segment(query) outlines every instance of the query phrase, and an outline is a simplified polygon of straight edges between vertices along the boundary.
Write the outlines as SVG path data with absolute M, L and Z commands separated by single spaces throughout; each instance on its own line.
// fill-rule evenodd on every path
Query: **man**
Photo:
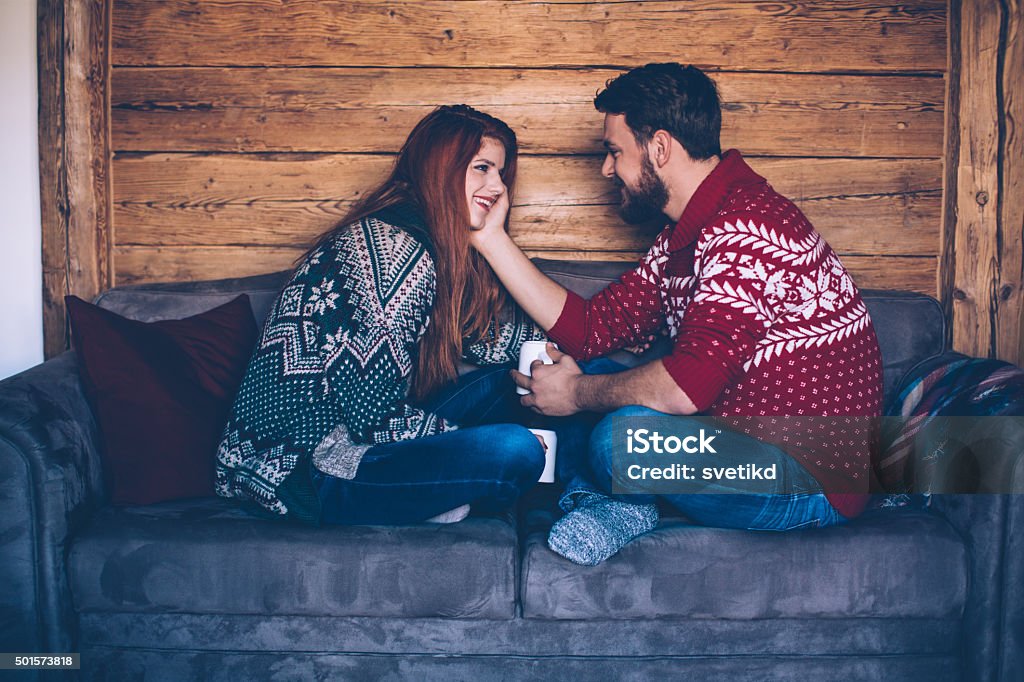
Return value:
M 591 435 L 588 471 L 571 483 L 560 505 L 568 512 L 550 531 L 549 547 L 577 563 L 595 565 L 658 523 L 653 496 L 611 496 L 614 442 L 623 443 L 622 418 L 696 414 L 719 418 L 711 460 L 718 465 L 775 464 L 776 488 L 756 494 L 724 477 L 712 485 L 694 484 L 664 498 L 699 524 L 773 531 L 840 524 L 862 511 L 868 486 L 871 430 L 861 418 L 879 416 L 882 391 L 880 355 L 872 324 L 857 289 L 843 265 L 801 212 L 747 165 L 738 151 L 720 152 L 720 102 L 714 83 L 696 67 L 652 63 L 611 80 L 594 101 L 605 117 L 603 174 L 621 188 L 621 215 L 627 222 L 640 222 L 662 214 L 671 221 L 636 268 L 586 302 L 539 272 L 494 221 L 472 235 L 473 245 L 488 260 L 511 294 L 566 354 L 548 346 L 554 365 L 532 367 L 532 378 L 515 373 L 516 383 L 532 391 L 522 402 L 542 414 L 556 416 L 592 411 L 609 413 Z M 639 343 L 664 324 L 674 345 L 670 355 L 629 370 L 608 374 L 584 374 L 573 358 L 587 359 Z M 688 418 L 692 426 L 708 428 L 707 417 Z M 733 418 L 738 415 L 757 418 L 748 423 Z M 691 494 L 697 491 L 741 494 Z

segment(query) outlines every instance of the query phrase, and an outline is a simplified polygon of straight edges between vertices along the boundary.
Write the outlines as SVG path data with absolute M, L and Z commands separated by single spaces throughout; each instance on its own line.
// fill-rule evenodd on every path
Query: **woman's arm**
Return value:
M 541 272 L 526 256 L 503 229 L 507 200 L 503 195 L 493 207 L 483 229 L 471 231 L 471 243 L 488 262 L 511 295 L 540 326 L 569 353 L 579 359 L 588 359 L 644 341 L 665 322 L 658 286 L 658 269 L 654 264 L 667 237 L 664 231 L 636 269 L 625 274 L 588 301 L 567 290 Z
M 502 193 L 488 215 L 484 229 L 471 231 L 471 244 L 488 262 L 510 294 L 523 308 L 527 314 L 531 318 L 545 330 L 549 330 L 558 319 L 566 300 L 567 290 L 543 274 L 518 247 L 504 230 L 505 217 L 509 209 L 508 193 Z

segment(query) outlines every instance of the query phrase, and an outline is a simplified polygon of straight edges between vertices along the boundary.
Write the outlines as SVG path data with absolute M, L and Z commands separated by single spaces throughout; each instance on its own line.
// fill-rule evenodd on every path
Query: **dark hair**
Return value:
M 594 104 L 598 111 L 608 114 L 623 114 L 638 144 L 645 145 L 657 130 L 665 130 L 675 138 L 694 160 L 703 160 L 720 155 L 721 106 L 715 83 L 698 68 L 674 63 L 653 63 L 634 69 L 607 82 L 605 89 L 597 94 Z
M 470 246 L 469 213 L 466 196 L 466 171 L 485 138 L 495 139 L 505 148 L 505 166 L 501 172 L 511 204 L 517 167 L 517 141 L 514 133 L 503 121 L 465 105 L 440 106 L 422 119 L 411 132 L 402 147 L 389 177 L 357 203 L 333 229 L 321 235 L 307 256 L 348 226 L 384 209 L 401 204 L 410 205 L 424 218 L 436 271 L 436 293 L 428 327 L 419 343 L 417 369 L 411 380 L 411 396 L 421 400 L 457 376 L 457 364 L 462 354 L 463 337 L 482 338 L 492 323 L 498 324 L 499 313 L 506 303 L 508 294 L 486 261 Z

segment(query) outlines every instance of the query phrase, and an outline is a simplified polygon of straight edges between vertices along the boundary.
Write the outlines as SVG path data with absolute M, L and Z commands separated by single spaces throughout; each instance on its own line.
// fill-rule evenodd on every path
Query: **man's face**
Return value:
M 604 145 L 607 151 L 601 174 L 613 180 L 621 192 L 620 216 L 629 224 L 643 223 L 661 216 L 669 197 L 666 185 L 656 173 L 646 148 L 639 145 L 625 121 L 625 116 L 620 114 L 606 114 L 604 128 Z

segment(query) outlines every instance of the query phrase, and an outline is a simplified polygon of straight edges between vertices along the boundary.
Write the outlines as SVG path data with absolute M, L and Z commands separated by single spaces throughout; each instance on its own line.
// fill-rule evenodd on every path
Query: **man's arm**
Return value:
M 633 369 L 613 374 L 584 375 L 571 357 L 549 344 L 546 351 L 555 364 L 545 365 L 537 360 L 531 367 L 532 378 L 513 370 L 512 375 L 516 384 L 533 392 L 521 399 L 523 405 L 549 416 L 565 416 L 581 411 L 608 412 L 629 405 L 642 405 L 666 414 L 689 415 L 698 412 L 696 406 L 668 372 L 661 361 L 657 360 Z
M 527 314 L 531 318 L 547 332 L 555 325 L 563 309 L 567 296 L 567 290 L 543 274 L 526 256 L 503 229 L 504 216 L 508 209 L 507 193 L 503 193 L 491 210 L 491 216 L 500 217 L 500 224 L 490 224 L 496 221 L 489 218 L 488 223 L 483 229 L 471 232 L 471 243 L 489 263 L 510 294 Z

